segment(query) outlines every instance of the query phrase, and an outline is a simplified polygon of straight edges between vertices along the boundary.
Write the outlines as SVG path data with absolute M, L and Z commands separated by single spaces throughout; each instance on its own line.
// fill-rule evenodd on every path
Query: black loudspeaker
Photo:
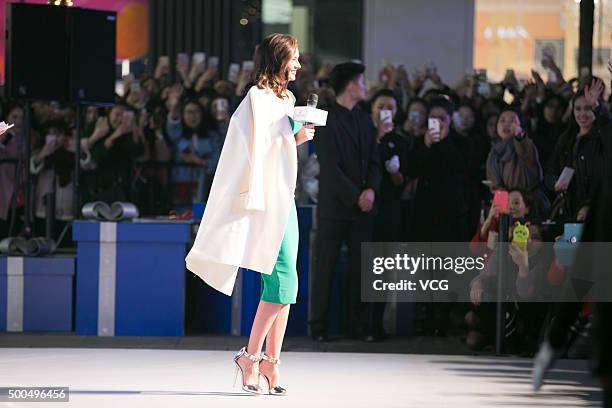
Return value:
M 116 13 L 114 12 L 87 9 L 69 8 L 70 46 L 70 71 L 68 97 L 71 102 L 80 102 L 84 104 L 105 103 L 113 103 L 115 98 L 115 81 L 116 75 L 115 66 L 116 44 Z
M 9 96 L 19 99 L 38 100 L 56 100 L 66 102 L 79 102 L 85 104 L 114 103 L 115 73 L 116 13 L 114 12 L 45 5 L 20 4 L 12 3 L 7 5 L 6 44 L 6 79 Z
M 68 87 L 69 47 L 69 41 L 66 24 L 67 8 L 43 5 L 17 4 L 7 4 L 6 17 L 6 49 L 5 54 L 6 68 L 5 72 L 6 84 L 9 96 L 19 99 L 66 100 Z

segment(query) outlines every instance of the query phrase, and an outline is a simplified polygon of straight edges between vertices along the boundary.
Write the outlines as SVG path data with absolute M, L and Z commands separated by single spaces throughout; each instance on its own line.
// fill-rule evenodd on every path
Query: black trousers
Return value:
M 392 197 L 384 201 L 379 202 L 379 210 L 377 215 L 374 219 L 373 232 L 373 242 L 386 242 L 391 243 L 402 242 L 402 237 L 404 233 L 403 229 L 405 220 L 402 216 L 402 210 L 407 208 L 402 206 L 405 202 L 400 201 L 399 198 Z M 367 332 L 372 335 L 381 336 L 385 334 L 383 326 L 383 322 L 384 314 L 387 304 L 386 302 L 371 302 L 368 307 Z
M 315 258 L 311 281 L 311 305 L 309 322 L 312 336 L 327 333 L 328 329 L 331 288 L 342 244 L 346 243 L 348 247 L 347 284 L 343 289 L 343 293 L 348 300 L 347 317 L 349 334 L 356 335 L 363 334 L 367 329 L 367 305 L 361 303 L 361 243 L 371 240 L 373 217 L 365 214 L 354 220 L 340 220 L 321 217 L 317 218 L 318 227 L 315 242 Z

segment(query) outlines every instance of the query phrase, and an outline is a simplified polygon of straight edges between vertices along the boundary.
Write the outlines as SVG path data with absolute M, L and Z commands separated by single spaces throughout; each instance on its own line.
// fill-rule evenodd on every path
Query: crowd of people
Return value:
M 188 61 L 179 58 L 176 67 L 177 80 L 173 80 L 167 57 L 161 57 L 153 74 L 135 80 L 131 74 L 123 78 L 121 95 L 116 95 L 116 103 L 110 107 L 84 106 L 81 121 L 83 132 L 78 137 L 81 149 L 80 164 L 79 202 L 102 201 L 130 201 L 135 203 L 143 216 L 167 215 L 170 210 L 189 208 L 194 201 L 204 201 L 229 122 L 230 107 L 235 107 L 238 100 L 236 89 L 238 84 L 219 79 L 218 69 L 203 62 L 190 66 Z M 33 234 L 44 234 L 45 197 L 54 192 L 56 221 L 60 223 L 70 221 L 76 212 L 73 206 L 76 135 L 76 112 L 74 107 L 55 102 L 37 101 L 31 103 L 31 138 L 32 153 L 29 164 L 23 154 L 24 106 L 5 100 L 2 106 L 2 116 L 16 125 L 0 139 L 0 175 L 3 187 L 0 197 L 0 236 L 21 234 L 24 207 L 24 168 L 29 165 L 32 176 L 29 184 L 33 187 L 31 219 L 35 220 Z M 249 77 L 246 70 L 240 79 Z
M 493 201 L 496 192 L 506 192 L 504 206 L 510 215 L 508 241 L 512 241 L 515 225 L 528 229 L 529 243 L 523 247 L 511 244 L 508 255 L 514 284 L 505 296 L 506 336 L 509 349 L 530 353 L 534 352 L 548 321 L 558 308 L 552 304 L 529 302 L 541 294 L 561 291 L 568 279 L 568 271 L 537 243 L 558 239 L 566 223 L 583 223 L 587 217 L 593 195 L 604 178 L 606 163 L 611 162 L 612 128 L 610 121 L 610 100 L 603 79 L 586 76 L 565 80 L 552 58 L 543 64 L 555 73 L 547 83 L 533 70 L 531 80 L 520 82 L 510 69 L 501 83 L 488 83 L 482 71 L 467 75 L 453 88 L 445 84 L 432 66 L 409 77 L 404 67 L 386 67 L 380 71 L 378 83 L 365 90 L 363 64 L 347 63 L 334 67 L 328 80 L 336 100 L 328 101 L 328 126 L 319 130 L 314 142 L 320 165 L 315 260 L 311 290 L 318 294 L 312 301 L 310 328 L 315 341 L 328 341 L 330 287 L 342 243 L 347 245 L 349 278 L 345 292 L 348 313 L 346 333 L 374 342 L 386 338 L 383 326 L 384 303 L 367 304 L 360 300 L 360 243 L 365 242 L 469 242 L 474 253 L 490 255 L 484 271 L 471 279 L 469 297 L 472 304 L 420 304 L 415 315 L 417 332 L 441 336 L 459 325 L 469 347 L 477 350 L 495 343 L 496 311 L 494 301 L 499 251 L 492 250 L 499 239 L 500 204 Z
M 290 88 L 301 106 L 312 92 L 319 94 L 319 107 L 330 111 L 330 126 L 317 129 L 314 146 L 300 146 L 297 200 L 318 204 L 320 221 L 314 273 L 326 271 L 315 283 L 322 293 L 312 325 L 315 339 L 326 340 L 327 293 L 341 244 L 348 243 L 350 252 L 363 241 L 462 242 L 487 243 L 496 230 L 499 208 L 491 204 L 493 191 L 508 190 L 511 218 L 530 222 L 531 239 L 552 240 L 555 233 L 540 226 L 545 219 L 561 224 L 584 221 L 589 209 L 591 197 L 604 172 L 607 147 L 612 141 L 611 102 L 603 80 L 586 75 L 566 80 L 552 58 L 544 64 L 554 73 L 547 82 L 534 70 L 530 79 L 519 81 L 510 68 L 502 82 L 489 82 L 482 69 L 468 74 L 454 86 L 446 84 L 432 65 L 410 74 L 401 66 L 385 66 L 366 90 L 362 64 L 350 63 L 335 68 L 328 64 L 319 64 L 307 53 L 300 58 L 302 68 Z M 49 198 L 54 196 L 56 223 L 68 223 L 74 215 L 74 167 L 77 159 L 82 170 L 79 185 L 80 204 L 94 200 L 135 202 L 143 216 L 167 215 L 173 210 L 181 215 L 195 201 L 206 201 L 231 115 L 249 88 L 252 65 L 247 60 L 225 80 L 215 65 L 181 56 L 172 70 L 166 57 L 161 57 L 152 73 L 137 79 L 127 75 L 113 107 L 88 106 L 83 111 L 83 135 L 76 135 L 76 112 L 74 107 L 53 102 L 32 102 L 30 159 L 23 158 L 24 107 L 6 100 L 1 106 L 3 120 L 16 126 L 0 137 L 0 238 L 21 233 L 24 205 L 25 165 L 31 170 L 33 233 L 43 234 L 45 211 Z M 476 349 L 491 343 L 491 312 L 479 304 L 487 287 L 486 276 L 475 277 L 471 286 L 472 307 L 467 314 L 468 344 Z M 535 281 L 532 276 L 548 269 L 548 265 L 531 266 L 526 250 L 511 254 L 517 268 L 517 294 L 528 300 Z M 372 341 L 385 338 L 381 317 L 385 307 L 375 306 L 361 329 L 358 322 L 349 327 Z M 447 307 L 436 307 L 426 313 L 425 333 L 444 334 L 449 326 Z M 570 181 L 559 179 L 565 167 L 574 171 Z M 357 264 L 349 260 L 350 274 L 360 274 Z M 353 156 L 359 158 L 354 167 L 343 167 Z M 75 158 L 76 143 L 80 143 L 81 157 Z M 364 312 L 349 308 L 351 317 Z M 429 119 L 435 119 L 438 128 L 432 128 Z M 358 297 L 356 286 L 349 291 Z

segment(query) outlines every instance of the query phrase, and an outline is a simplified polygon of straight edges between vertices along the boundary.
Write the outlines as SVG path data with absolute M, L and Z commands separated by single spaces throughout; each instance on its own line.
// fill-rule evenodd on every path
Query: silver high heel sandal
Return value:
M 264 374 L 260 371 L 260 375 L 262 375 L 266 381 L 268 385 L 268 391 L 270 395 L 283 396 L 287 395 L 287 390 L 284 388 L 278 385 L 274 387 L 271 387 L 271 382 L 269 378 Z M 261 359 L 262 359 L 272 364 L 280 364 L 280 359 L 271 357 L 264 353 L 262 353 Z
M 239 370 L 242 376 L 242 389 L 247 392 L 255 394 L 262 394 L 262 388 L 257 384 L 244 384 L 244 373 L 241 366 L 238 363 L 238 359 L 242 356 L 246 357 L 255 363 L 261 361 L 262 357 L 250 354 L 246 351 L 246 347 L 243 347 L 234 357 L 234 361 L 236 365 L 234 383 L 235 388 Z M 259 379 L 259 375 L 257 378 Z

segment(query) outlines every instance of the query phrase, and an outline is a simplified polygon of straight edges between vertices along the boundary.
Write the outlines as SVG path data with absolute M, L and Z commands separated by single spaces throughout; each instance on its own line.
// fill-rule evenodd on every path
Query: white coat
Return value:
M 289 215 L 290 208 L 293 204 L 297 173 L 297 154 L 296 143 L 288 117 L 292 116 L 295 100 L 291 93 L 289 99 L 280 99 L 269 89 L 260 89 L 253 85 L 232 116 L 201 223 L 193 246 L 186 258 L 186 267 L 216 290 L 231 296 L 239 267 L 250 269 L 261 273 L 271 274 L 277 259 Z

